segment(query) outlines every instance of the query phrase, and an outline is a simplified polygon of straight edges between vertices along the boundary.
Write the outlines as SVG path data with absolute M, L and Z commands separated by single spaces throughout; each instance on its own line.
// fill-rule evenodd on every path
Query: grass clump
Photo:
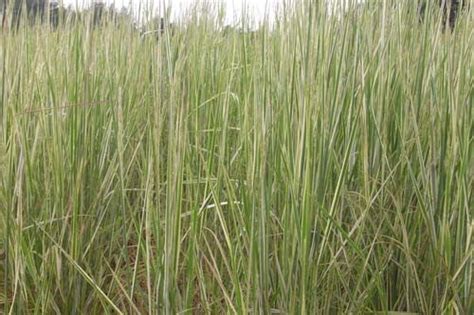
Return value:
M 385 5 L 352 6 L 342 15 L 330 15 L 325 5 L 306 1 L 285 10 L 273 27 L 265 23 L 254 32 L 222 31 L 223 22 L 218 18 L 198 12 L 156 41 L 154 37 L 142 37 L 127 25 L 110 25 L 95 30 L 80 24 L 52 32 L 23 27 L 16 32 L 1 32 L 0 165 L 1 290 L 0 303 L 4 313 L 131 313 L 266 313 L 297 314 L 368 313 L 469 314 L 473 306 L 472 280 L 473 136 L 473 18 L 464 13 L 453 32 L 443 32 L 436 12 L 419 25 L 413 1 L 405 1 L 396 7 Z

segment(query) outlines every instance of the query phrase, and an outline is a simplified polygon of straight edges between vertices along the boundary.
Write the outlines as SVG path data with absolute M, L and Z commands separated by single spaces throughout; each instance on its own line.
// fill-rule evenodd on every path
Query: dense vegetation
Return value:
M 223 28 L 221 18 L 197 13 L 160 38 L 142 36 L 127 24 L 107 25 L 96 30 L 85 24 L 68 25 L 51 32 L 42 27 L 21 26 L 19 30 L 0 34 L 0 312 L 19 314 L 196 313 L 329 314 L 407 312 L 423 314 L 473 314 L 472 259 L 474 168 L 473 147 L 474 49 L 472 16 L 463 13 L 453 31 L 442 31 L 440 10 L 432 10 L 419 25 L 414 1 L 400 1 L 398 6 L 373 5 L 352 7 L 343 15 L 328 15 L 323 5 L 307 2 L 301 7 L 287 8 L 273 28 L 264 23 L 255 33 Z

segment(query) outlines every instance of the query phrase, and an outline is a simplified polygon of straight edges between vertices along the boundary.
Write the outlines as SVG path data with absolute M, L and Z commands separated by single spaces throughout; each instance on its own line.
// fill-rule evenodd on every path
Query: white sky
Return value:
M 237 20 L 240 15 L 242 14 L 243 8 L 247 8 L 251 14 L 256 20 L 260 20 L 264 17 L 266 12 L 272 13 L 277 4 L 282 2 L 282 0 L 102 0 L 101 2 L 108 4 L 114 3 L 116 8 L 133 6 L 134 10 L 138 10 L 138 8 L 151 4 L 156 12 L 157 8 L 162 8 L 163 1 L 165 2 L 166 6 L 172 5 L 172 14 L 174 17 L 178 16 L 180 12 L 184 12 L 197 2 L 215 4 L 224 6 L 227 14 L 226 21 L 230 23 Z M 77 6 L 87 6 L 98 0 L 58 0 L 58 2 L 62 3 L 66 6 L 70 5 Z
M 207 3 L 219 5 L 223 5 L 226 11 L 225 24 L 234 24 L 239 21 L 245 7 L 250 15 L 258 24 L 267 14 L 272 21 L 276 7 L 284 1 L 289 2 L 296 1 L 304 1 L 302 0 L 56 0 L 66 6 L 70 5 L 77 6 L 87 6 L 94 2 L 103 2 L 109 5 L 114 3 L 116 8 L 128 7 L 132 6 L 136 14 L 139 8 L 143 9 L 144 6 L 153 5 L 153 12 L 161 12 L 164 2 L 166 6 L 172 6 L 171 14 L 172 19 L 176 19 L 190 8 L 193 4 L 200 3 Z M 333 4 L 338 3 L 340 4 L 352 1 L 361 2 L 365 0 L 325 0 Z

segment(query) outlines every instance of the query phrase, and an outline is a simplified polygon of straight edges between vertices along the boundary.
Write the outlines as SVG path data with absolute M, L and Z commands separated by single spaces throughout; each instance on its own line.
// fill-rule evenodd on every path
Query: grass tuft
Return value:
M 473 311 L 472 255 L 474 188 L 474 80 L 474 30 L 471 12 L 464 13 L 453 31 L 442 31 L 441 14 L 434 7 L 420 25 L 414 1 L 400 1 L 394 7 L 386 2 L 349 6 L 344 13 L 332 14 L 323 2 L 301 1 L 283 10 L 274 25 L 265 22 L 253 32 L 225 27 L 218 10 L 203 12 L 198 9 L 159 38 L 143 36 L 124 23 L 94 29 L 78 23 L 54 31 L 22 25 L 18 31 L 0 32 L 0 313 L 39 314 L 273 313 L 278 314 L 469 314 Z

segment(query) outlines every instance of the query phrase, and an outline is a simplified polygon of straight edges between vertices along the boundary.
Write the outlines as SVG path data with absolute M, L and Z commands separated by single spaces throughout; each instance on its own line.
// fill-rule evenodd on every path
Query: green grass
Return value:
M 413 1 L 405 1 L 399 8 L 377 4 L 358 11 L 350 10 L 343 19 L 326 15 L 321 5 L 308 2 L 284 13 L 274 29 L 264 25 L 256 33 L 220 32 L 221 21 L 210 15 L 196 15 L 157 42 L 149 36 L 144 39 L 125 25 L 92 30 L 80 24 L 51 32 L 23 27 L 17 32 L 0 32 L 0 313 L 23 314 L 199 314 L 204 313 L 273 314 L 471 314 L 474 306 L 473 278 L 474 136 L 474 48 L 472 15 L 464 14 L 454 32 L 442 32 L 437 11 L 425 23 L 418 24 Z

